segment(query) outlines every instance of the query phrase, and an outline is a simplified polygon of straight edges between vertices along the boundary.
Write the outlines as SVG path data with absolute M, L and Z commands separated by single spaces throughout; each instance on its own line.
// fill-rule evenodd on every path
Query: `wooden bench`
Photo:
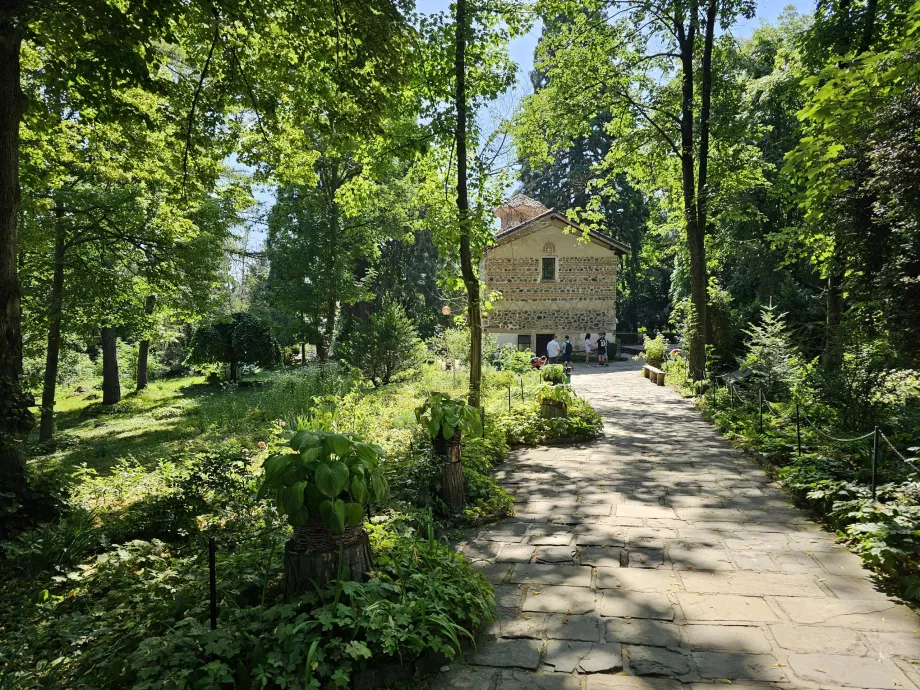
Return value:
M 643 368 L 643 376 L 660 386 L 663 386 L 665 382 L 665 372 L 651 365 L 646 364 Z

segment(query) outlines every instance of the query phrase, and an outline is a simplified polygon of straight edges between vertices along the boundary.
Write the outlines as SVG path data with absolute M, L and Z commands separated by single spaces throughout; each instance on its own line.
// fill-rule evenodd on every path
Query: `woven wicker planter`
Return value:
M 305 525 L 295 528 L 292 538 L 286 543 L 284 560 L 285 580 L 285 596 L 288 600 L 302 593 L 314 590 L 314 585 L 320 587 L 339 577 L 341 552 L 342 578 L 354 581 L 365 581 L 373 563 L 368 537 L 363 524 L 353 528 L 346 527 L 342 535 L 334 534 L 320 522 L 312 520 Z

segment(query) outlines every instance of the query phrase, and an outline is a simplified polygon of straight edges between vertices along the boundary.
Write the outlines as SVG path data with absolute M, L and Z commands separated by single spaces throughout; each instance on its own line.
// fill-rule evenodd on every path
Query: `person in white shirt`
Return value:
M 586 364 L 590 365 L 591 351 L 591 333 L 586 333 L 584 344 L 585 351 L 586 357 Z
M 557 339 L 557 336 L 554 335 L 551 341 L 548 342 L 547 347 L 547 355 L 549 359 L 550 363 L 556 363 L 560 352 L 560 345 Z

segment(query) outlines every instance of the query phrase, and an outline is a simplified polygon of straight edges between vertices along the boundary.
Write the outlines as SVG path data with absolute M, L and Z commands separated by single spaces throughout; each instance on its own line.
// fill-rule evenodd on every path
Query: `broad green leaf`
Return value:
M 371 486 L 373 493 L 373 498 L 379 503 L 387 502 L 386 501 L 388 494 L 388 485 L 384 477 L 382 472 L 378 470 L 373 472 L 371 475 Z
M 363 522 L 365 512 L 364 507 L 361 503 L 355 503 L 353 502 L 345 504 L 344 509 L 345 511 L 344 516 L 346 525 L 351 528 L 357 527 L 359 525 Z
M 323 522 L 328 529 L 335 533 L 340 534 L 344 531 L 345 521 L 345 503 L 341 500 L 325 501 L 320 505 L 320 511 Z
M 319 491 L 329 498 L 333 498 L 337 493 L 335 490 L 335 483 L 329 463 L 323 463 L 317 466 L 314 476 Z
M 436 420 L 432 419 L 428 422 L 428 429 L 429 433 L 432 437 L 436 437 L 440 428 L 440 424 Z
M 326 436 L 325 442 L 328 448 L 334 453 L 339 456 L 344 456 L 351 449 L 351 441 L 345 436 L 341 434 L 330 434 Z
M 342 462 L 333 462 L 328 464 L 332 473 L 334 482 L 335 494 L 336 496 L 347 488 L 350 474 L 347 466 Z
M 361 478 L 356 476 L 352 480 L 350 492 L 353 498 L 360 503 L 364 504 L 367 502 L 368 494 L 367 485 Z
M 278 454 L 267 458 L 263 464 L 264 481 L 269 481 L 287 467 L 291 463 L 292 456 L 288 454 Z
M 289 515 L 295 515 L 304 504 L 304 492 L 308 483 L 305 481 L 300 481 L 285 488 L 282 499 L 282 503 L 285 513 Z
M 311 516 L 317 519 L 321 518 L 319 508 L 325 497 L 314 482 L 307 486 L 305 493 L 305 504 Z
M 301 456 L 304 461 L 309 462 L 313 461 L 319 458 L 322 454 L 322 446 L 317 444 L 309 447 L 305 447 L 301 452 Z
M 446 422 L 443 427 L 442 434 L 445 439 L 448 439 L 452 438 L 456 430 L 454 426 Z

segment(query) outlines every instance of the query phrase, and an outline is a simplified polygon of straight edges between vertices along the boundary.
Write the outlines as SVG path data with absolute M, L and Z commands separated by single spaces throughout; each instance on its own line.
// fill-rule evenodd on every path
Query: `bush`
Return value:
M 209 630 L 208 620 L 206 548 L 177 553 L 161 542 L 134 541 L 104 554 L 42 593 L 35 603 L 3 601 L 3 620 L 7 622 L 11 604 L 27 624 L 5 631 L 0 642 L 0 685 L 13 687 L 124 688 L 147 690 L 154 688 L 289 687 L 347 687 L 356 672 L 390 662 L 409 662 L 427 652 L 453 657 L 463 639 L 494 614 L 494 600 L 489 583 L 460 556 L 430 536 L 421 540 L 405 518 L 392 516 L 369 527 L 376 567 L 367 583 L 338 582 L 288 603 L 280 602 L 280 544 L 248 539 L 234 545 L 222 542 L 218 559 L 220 610 L 218 630 Z
M 398 303 L 386 300 L 380 309 L 374 312 L 367 321 L 358 320 L 347 339 L 338 345 L 336 352 L 342 359 L 358 369 L 376 386 L 388 384 L 396 375 L 416 367 L 424 357 L 425 349 L 412 322 Z
M 280 361 L 280 350 L 267 325 L 259 319 L 245 312 L 236 312 L 231 315 L 221 317 L 198 327 L 192 338 L 190 347 L 189 364 L 226 363 L 229 367 L 229 380 L 236 383 L 239 364 L 255 364 L 263 366 L 270 366 Z
M 748 335 L 745 355 L 739 359 L 739 367 L 751 372 L 750 383 L 761 388 L 769 401 L 786 400 L 792 392 L 805 381 L 806 368 L 796 348 L 792 343 L 785 324 L 785 314 L 776 314 L 776 308 L 771 305 L 762 308 L 761 317 L 761 324 L 749 324 L 749 329 L 744 332 Z
M 644 341 L 644 351 L 638 357 L 644 359 L 647 364 L 656 368 L 661 367 L 664 360 L 667 349 L 669 345 L 663 334 L 658 334 L 654 339 L 650 338 L 646 335 L 643 335 Z
M 587 402 L 580 398 L 573 397 L 568 407 L 566 417 L 544 419 L 539 416 L 539 407 L 535 405 L 524 408 L 516 408 L 510 413 L 504 414 L 496 421 L 496 425 L 503 430 L 509 446 L 525 446 L 563 442 L 588 441 L 600 436 L 603 428 L 602 419 Z
M 548 364 L 542 368 L 542 376 L 543 380 L 554 384 L 561 384 L 565 383 L 565 372 L 563 366 L 560 364 Z
M 531 360 L 534 354 L 530 349 L 519 350 L 510 345 L 505 345 L 500 350 L 497 359 L 496 366 L 502 370 L 514 372 L 519 375 L 524 374 L 532 370 Z

